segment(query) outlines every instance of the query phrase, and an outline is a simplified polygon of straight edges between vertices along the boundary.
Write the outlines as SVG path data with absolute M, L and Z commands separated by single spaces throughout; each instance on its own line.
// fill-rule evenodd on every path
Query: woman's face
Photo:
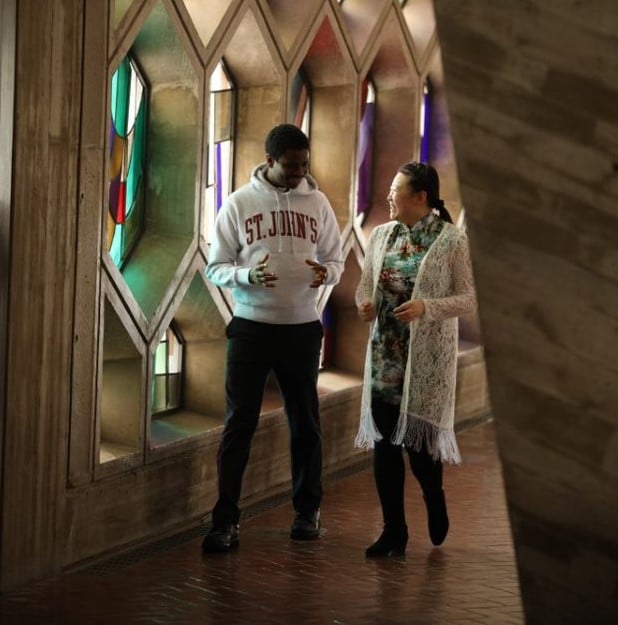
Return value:
M 408 213 L 410 212 L 409 208 L 412 202 L 413 198 L 410 192 L 408 181 L 408 177 L 401 173 L 397 173 L 392 182 L 387 198 L 389 205 L 389 215 L 391 220 L 406 222 L 409 217 Z
M 427 203 L 427 195 L 425 191 L 413 192 L 410 187 L 408 176 L 402 173 L 397 173 L 392 182 L 387 198 L 389 205 L 389 215 L 391 220 L 395 220 L 410 225 L 414 224 L 420 219 L 427 214 L 428 210 Z

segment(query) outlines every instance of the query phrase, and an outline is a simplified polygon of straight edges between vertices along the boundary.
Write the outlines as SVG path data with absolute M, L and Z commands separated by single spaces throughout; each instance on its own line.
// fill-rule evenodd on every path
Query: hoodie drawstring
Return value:
M 290 191 L 289 189 L 285 192 L 285 196 L 287 201 L 287 214 L 290 218 L 290 220 L 292 219 L 291 215 L 290 200 Z M 291 236 L 291 250 L 293 256 L 294 254 L 294 236 Z
M 282 251 L 281 229 L 280 224 L 281 215 L 281 211 L 279 199 L 279 193 L 274 189 L 274 193 L 276 201 L 276 207 L 277 231 L 277 242 L 278 252 L 281 253 Z M 288 203 L 289 206 L 289 200 Z
M 276 201 L 277 235 L 277 244 L 278 252 L 282 254 L 282 241 L 281 232 L 282 226 L 286 218 L 291 219 L 290 196 L 290 190 L 288 189 L 282 193 L 286 196 L 287 207 L 287 211 L 284 216 L 279 199 L 280 193 L 276 190 L 273 191 Z M 291 252 L 294 253 L 294 237 L 291 235 Z

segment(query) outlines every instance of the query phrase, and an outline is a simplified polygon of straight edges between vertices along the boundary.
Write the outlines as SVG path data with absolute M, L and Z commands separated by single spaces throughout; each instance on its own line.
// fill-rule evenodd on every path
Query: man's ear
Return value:
M 266 161 L 269 167 L 273 167 L 276 161 L 273 157 L 268 154 L 266 154 Z

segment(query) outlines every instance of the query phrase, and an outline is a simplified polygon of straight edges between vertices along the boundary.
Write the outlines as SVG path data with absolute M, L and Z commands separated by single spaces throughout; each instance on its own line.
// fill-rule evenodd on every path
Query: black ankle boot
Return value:
M 424 498 L 427 510 L 429 535 L 433 545 L 437 546 L 442 544 L 447 535 L 449 527 L 449 522 L 444 493 L 442 489 L 438 491 L 425 493 Z
M 391 555 L 404 555 L 408 539 L 408 532 L 406 527 L 397 531 L 384 529 L 378 540 L 366 549 L 365 554 L 367 558 L 384 557 Z

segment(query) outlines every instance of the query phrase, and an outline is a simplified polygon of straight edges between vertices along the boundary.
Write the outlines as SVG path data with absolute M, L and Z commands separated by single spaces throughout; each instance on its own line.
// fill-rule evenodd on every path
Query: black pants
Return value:
M 317 378 L 323 330 L 320 321 L 287 325 L 267 324 L 234 317 L 227 328 L 226 405 L 225 425 L 217 457 L 219 497 L 212 514 L 214 527 L 238 523 L 240 517 L 239 502 L 243 476 L 249 456 L 252 438 L 258 423 L 266 380 L 270 370 L 274 372 L 279 385 L 290 430 L 290 443 L 292 482 L 292 498 L 294 509 L 301 513 L 310 513 L 319 508 L 322 496 L 321 472 L 322 468 L 321 431 L 317 390 Z
M 400 407 L 373 399 L 372 404 L 372 411 L 375 423 L 383 438 L 374 445 L 374 475 L 383 513 L 385 530 L 397 532 L 406 526 L 404 503 L 405 466 L 401 445 L 393 445 L 390 441 L 398 419 Z M 442 491 L 442 476 L 443 470 L 441 461 L 435 461 L 423 446 L 419 452 L 405 446 L 412 472 L 420 485 L 424 495 Z

